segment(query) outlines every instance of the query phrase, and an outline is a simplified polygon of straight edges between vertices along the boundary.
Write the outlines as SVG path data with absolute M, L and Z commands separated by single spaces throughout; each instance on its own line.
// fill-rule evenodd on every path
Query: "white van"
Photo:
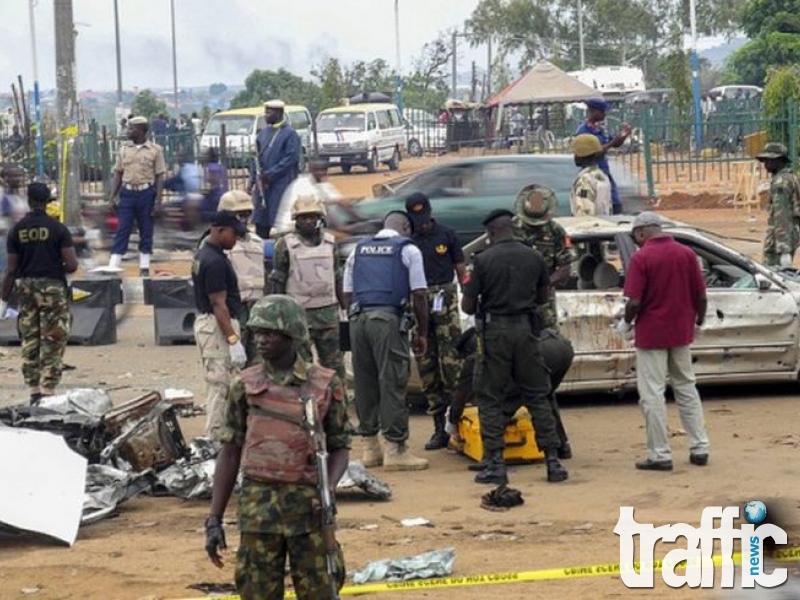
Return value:
M 316 120 L 316 128 L 319 158 L 327 162 L 329 167 L 339 165 L 344 173 L 349 173 L 353 165 L 365 166 L 370 173 L 375 172 L 381 163 L 386 164 L 390 170 L 397 170 L 406 145 L 404 121 L 398 108 L 394 104 L 374 103 L 364 103 L 331 108 L 321 111 Z
M 751 99 L 760 98 L 764 90 L 760 87 L 752 85 L 725 85 L 709 89 L 708 96 L 714 100 L 722 100 Z
M 227 154 L 232 164 L 246 164 L 255 154 L 257 134 L 266 126 L 264 107 L 258 106 L 219 112 L 211 116 L 200 139 L 200 151 L 210 148 L 219 149 L 222 127 L 225 126 Z M 284 110 L 285 117 L 300 137 L 302 148 L 300 159 L 300 170 L 303 171 L 311 146 L 311 129 L 312 119 L 307 107 L 298 105 L 287 105 Z

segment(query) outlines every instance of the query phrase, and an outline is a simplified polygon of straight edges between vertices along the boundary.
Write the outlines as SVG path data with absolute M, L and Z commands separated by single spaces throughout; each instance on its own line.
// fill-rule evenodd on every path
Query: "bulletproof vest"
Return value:
M 323 422 L 329 408 L 329 396 L 326 392 L 335 372 L 317 365 L 309 366 L 307 381 L 300 386 L 281 386 L 271 381 L 267 376 L 263 366 L 259 364 L 242 371 L 241 377 L 244 383 L 248 407 L 247 428 L 242 455 L 241 469 L 244 475 L 257 481 L 269 482 L 317 485 L 316 462 L 313 439 L 305 424 L 305 409 L 301 398 L 310 394 L 316 398 L 318 419 Z
M 332 235 L 325 232 L 322 236 L 322 240 L 317 246 L 309 246 L 303 243 L 299 235 L 295 233 L 289 233 L 285 237 L 289 258 L 289 270 L 286 282 L 286 292 L 293 297 L 305 308 L 319 308 L 333 305 L 337 303 L 335 292 L 335 272 L 334 257 L 335 241 Z
M 391 306 L 399 308 L 409 298 L 410 290 L 408 269 L 403 263 L 401 254 L 403 247 L 412 241 L 408 238 L 396 236 L 387 238 L 374 238 L 359 242 L 354 250 L 353 281 L 354 300 L 362 307 L 373 306 Z
M 239 240 L 229 252 L 228 255 L 237 277 L 240 295 L 243 302 L 252 302 L 264 296 L 264 265 L 263 242 L 261 238 L 249 232 L 245 238 Z

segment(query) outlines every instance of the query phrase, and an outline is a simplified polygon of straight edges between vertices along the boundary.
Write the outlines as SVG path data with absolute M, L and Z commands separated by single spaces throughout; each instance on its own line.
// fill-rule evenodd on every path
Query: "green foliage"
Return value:
M 224 94 L 228 88 L 224 83 L 212 83 L 209 87 L 209 94 L 212 96 L 216 96 Z
M 250 73 L 245 80 L 245 89 L 241 91 L 232 99 L 230 108 L 240 108 L 258 106 L 271 99 L 280 99 L 289 104 L 298 104 L 313 107 L 317 105 L 319 94 L 318 86 L 306 80 L 283 69 L 276 71 L 257 69 Z
M 770 70 L 767 76 L 762 103 L 765 118 L 768 120 L 770 141 L 780 142 L 789 145 L 789 137 L 786 127 L 781 126 L 781 120 L 788 118 L 787 109 L 791 105 L 797 106 L 800 99 L 800 66 L 794 65 L 788 65 Z
M 164 100 L 159 98 L 151 90 L 142 90 L 134 99 L 131 105 L 131 113 L 137 116 L 144 116 L 150 119 L 160 114 L 168 114 L 168 105 Z

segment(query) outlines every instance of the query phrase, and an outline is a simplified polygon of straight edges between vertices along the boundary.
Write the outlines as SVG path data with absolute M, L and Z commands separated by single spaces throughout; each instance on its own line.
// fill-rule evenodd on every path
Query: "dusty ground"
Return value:
M 431 470 L 408 474 L 376 473 L 391 485 L 395 496 L 390 502 L 374 502 L 356 494 L 339 497 L 340 536 L 349 569 L 360 569 L 370 560 L 403 556 L 449 546 L 456 547 L 455 576 L 526 571 L 619 561 L 619 540 L 613 532 L 621 505 L 635 505 L 637 521 L 658 524 L 684 522 L 697 525 L 703 506 L 740 504 L 751 499 L 785 498 L 796 523 L 800 486 L 795 467 L 800 446 L 799 411 L 795 386 L 704 390 L 705 408 L 712 448 L 710 467 L 703 469 L 688 465 L 688 448 L 673 406 L 669 410 L 677 469 L 669 475 L 634 471 L 633 462 L 644 455 L 642 419 L 633 398 L 617 399 L 601 395 L 565 400 L 564 419 L 577 456 L 568 463 L 571 478 L 560 485 L 547 484 L 542 465 L 519 466 L 510 470 L 511 485 L 522 491 L 526 505 L 502 514 L 479 509 L 480 497 L 488 488 L 474 484 L 465 458 L 446 452 L 425 453 L 431 460 Z M 231 560 L 221 572 L 204 557 L 202 524 L 208 502 L 187 502 L 176 499 L 140 497 L 122 505 L 118 517 L 83 528 L 74 547 L 66 548 L 29 538 L 0 538 L 0 598 L 85 599 L 173 599 L 202 597 L 186 586 L 203 582 L 229 583 L 232 579 Z M 68 347 L 66 361 L 78 367 L 65 375 L 64 387 L 108 386 L 116 403 L 148 390 L 178 387 L 190 389 L 201 401 L 203 389 L 195 346 L 155 347 L 150 308 L 137 305 L 119 326 L 119 342 L 111 347 Z M 374 595 L 380 598 L 470 598 L 515 600 L 536 596 L 544 598 L 639 598 L 642 592 L 628 590 L 617 577 L 605 577 Z M 733 236 L 761 239 L 764 228 L 761 214 L 752 225 L 741 210 L 670 210 L 667 215 Z M 19 377 L 19 348 L 3 348 L 0 369 L 1 404 L 23 401 L 27 395 Z M 355 175 L 332 178 L 343 191 L 356 195 L 384 176 Z M 427 417 L 412 416 L 412 447 L 419 450 L 431 431 Z M 433 528 L 402 528 L 396 519 L 422 516 L 435 523 Z M 648 597 L 710 596 L 685 590 L 672 590 L 661 586 Z M 229 560 L 238 541 L 233 509 L 228 510 Z M 203 418 L 181 420 L 186 438 L 202 431 Z M 173 272 L 185 271 L 185 262 L 167 266 Z M 749 247 L 757 254 L 757 244 L 737 242 Z

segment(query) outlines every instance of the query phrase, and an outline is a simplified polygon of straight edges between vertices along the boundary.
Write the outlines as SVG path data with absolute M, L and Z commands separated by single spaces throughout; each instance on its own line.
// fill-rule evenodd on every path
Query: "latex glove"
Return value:
M 781 254 L 780 259 L 780 266 L 783 268 L 788 268 L 792 267 L 793 261 L 790 253 L 784 253 L 786 254 Z
M 230 357 L 232 366 L 236 368 L 241 368 L 245 366 L 247 361 L 246 351 L 241 341 L 238 341 L 234 344 L 229 346 Z
M 218 550 L 227 550 L 224 530 L 220 517 L 212 516 L 206 519 L 205 524 L 206 539 L 205 548 L 208 555 L 213 564 L 219 568 L 222 568 L 224 564 Z
M 0 300 L 0 320 L 4 320 L 8 318 L 8 305 L 6 301 L 4 301 Z
M 630 332 L 633 326 L 624 319 L 620 319 L 613 328 L 618 333 L 624 336 Z

